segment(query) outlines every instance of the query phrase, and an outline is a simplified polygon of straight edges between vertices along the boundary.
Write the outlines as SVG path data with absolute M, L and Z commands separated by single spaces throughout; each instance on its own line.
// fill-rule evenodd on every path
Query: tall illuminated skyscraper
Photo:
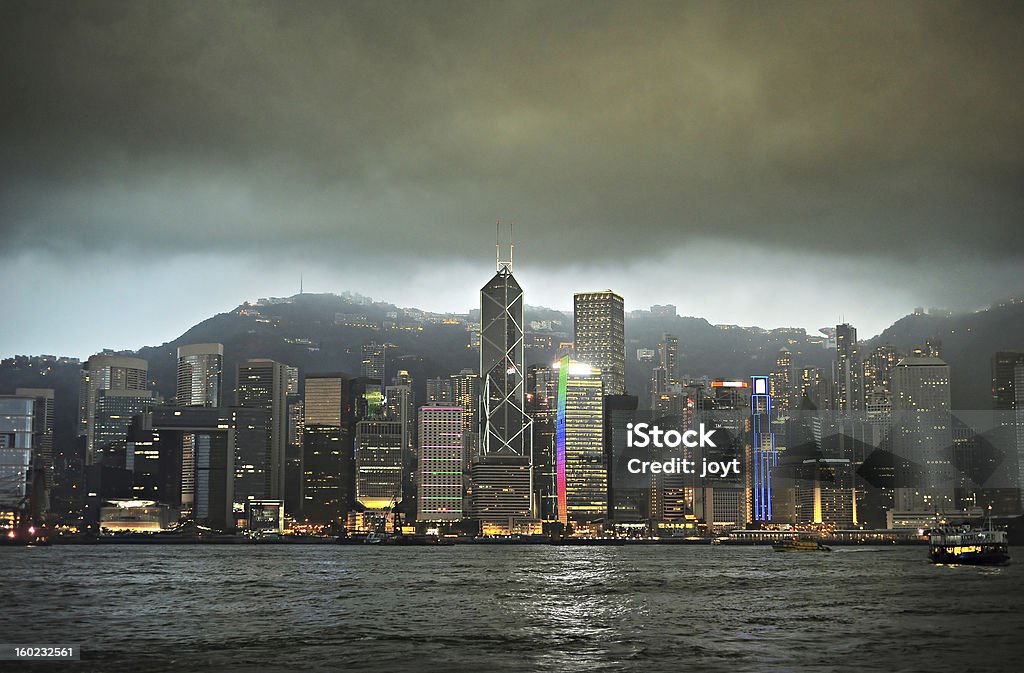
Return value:
M 55 390 L 46 388 L 17 388 L 15 394 L 19 397 L 31 397 L 34 401 L 33 428 L 33 443 L 35 464 L 45 470 L 45 482 L 48 489 L 52 487 L 55 481 L 54 476 L 53 436 L 54 430 Z
M 207 406 L 216 407 L 221 405 L 223 349 L 223 345 L 218 343 L 182 345 L 177 350 L 176 406 Z
M 578 293 L 574 294 L 574 356 L 576 360 L 593 366 L 601 372 L 605 394 L 620 395 L 625 393 L 625 363 L 624 308 L 623 297 L 610 290 L 600 292 Z
M 385 387 L 385 397 L 384 412 L 386 419 L 401 423 L 402 432 L 403 464 L 403 493 L 406 499 L 403 503 L 406 512 L 414 517 L 416 487 L 416 468 L 418 448 L 416 442 L 417 415 L 412 380 L 407 371 L 402 370 L 393 380 L 393 384 Z
M 402 426 L 399 422 L 374 419 L 365 419 L 358 422 L 356 429 L 355 452 L 355 477 L 356 499 L 367 509 L 378 515 L 392 512 L 403 500 Z
M 749 477 L 752 489 L 752 521 L 769 521 L 773 520 L 772 501 L 772 471 L 778 464 L 778 452 L 775 445 L 775 437 L 771 427 L 772 409 L 772 396 L 769 392 L 769 379 L 764 376 L 753 376 L 751 382 L 751 410 L 752 452 L 750 461 L 752 472 Z
M 453 405 L 463 408 L 464 429 L 466 433 L 479 434 L 477 415 L 480 399 L 480 376 L 471 369 L 466 369 L 450 376 L 451 386 L 451 397 Z
M 678 354 L 678 337 L 672 334 L 664 333 L 658 347 L 660 365 L 665 371 L 666 383 L 674 383 L 679 381 Z
M 952 460 L 953 437 L 951 424 L 950 369 L 947 363 L 939 358 L 922 356 L 901 359 L 894 371 L 892 413 L 893 450 L 896 455 L 896 471 L 897 483 L 895 508 L 900 511 L 947 512 L 954 510 L 954 468 Z
M 175 402 L 177 406 L 188 407 L 198 406 L 205 407 L 219 407 L 221 403 L 222 383 L 223 345 L 218 343 L 182 345 L 177 350 L 177 369 Z M 181 487 L 182 501 L 187 513 L 194 498 L 195 460 L 195 436 L 186 433 L 181 436 Z
M 558 401 L 556 423 L 556 464 L 557 516 L 562 523 L 575 522 L 590 522 L 606 518 L 608 509 L 607 486 L 607 468 L 604 447 L 603 388 L 601 372 L 588 364 L 571 360 L 565 355 L 558 363 Z
M 362 359 L 361 364 L 361 375 L 364 377 L 378 380 L 382 385 L 386 382 L 384 380 L 386 365 L 386 353 L 387 345 L 378 344 L 374 342 L 361 346 Z
M 90 465 L 95 462 L 96 454 L 95 437 L 94 439 L 96 405 L 100 392 L 105 390 L 118 391 L 147 391 L 148 362 L 144 359 L 100 354 L 90 357 L 81 373 L 78 434 L 85 437 L 85 464 Z
M 784 412 L 788 411 L 793 405 L 796 396 L 795 391 L 793 366 L 791 353 L 788 349 L 783 347 L 779 351 L 776 361 L 769 378 L 769 392 L 774 406 Z
M 836 337 L 837 359 L 834 363 L 834 372 L 836 400 L 836 410 L 843 414 L 849 414 L 863 410 L 863 365 L 860 360 L 857 339 L 857 331 L 853 326 L 844 323 L 837 326 L 835 331 Z
M 341 523 L 348 511 L 351 495 L 348 484 L 351 473 L 352 440 L 345 417 L 345 402 L 348 380 L 341 374 L 306 376 L 304 390 L 303 462 L 302 515 L 314 523 L 324 524 Z
M 265 409 L 270 417 L 270 429 L 263 467 L 266 481 L 265 498 L 283 501 L 285 496 L 285 451 L 287 436 L 287 395 L 289 374 L 287 365 L 268 359 L 250 359 L 237 365 L 236 376 L 237 383 L 236 392 L 238 406 Z M 285 503 L 286 507 L 295 507 L 298 503 Z
M 421 521 L 454 521 L 462 518 L 463 485 L 463 427 L 462 411 L 461 407 L 426 406 L 419 408 L 419 422 L 418 433 L 419 475 L 416 481 L 417 493 L 417 519 Z
M 532 435 L 531 420 L 525 409 L 525 366 L 523 318 L 523 291 L 512 273 L 512 248 L 506 262 L 498 257 L 497 272 L 481 290 L 481 309 L 480 375 L 482 382 L 480 409 L 481 417 L 481 437 L 480 452 L 471 469 L 473 487 L 473 515 L 476 520 L 512 527 L 515 519 L 532 518 Z

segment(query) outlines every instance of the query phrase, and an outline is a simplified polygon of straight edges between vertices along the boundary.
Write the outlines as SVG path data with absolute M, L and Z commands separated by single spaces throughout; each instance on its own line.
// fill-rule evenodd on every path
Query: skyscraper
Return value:
M 1011 410 L 1016 409 L 1016 402 L 1015 367 L 1024 363 L 1024 353 L 1002 351 L 994 354 L 991 361 L 992 391 L 992 409 L 997 410 Z
M 892 429 L 893 451 L 896 456 L 896 473 L 897 483 L 895 508 L 900 511 L 945 512 L 954 510 L 954 469 L 952 459 L 953 440 L 950 415 L 950 370 L 948 364 L 939 358 L 923 356 L 902 359 L 896 366 L 893 378 Z
M 362 357 L 361 364 L 361 376 L 378 380 L 382 385 L 386 382 L 384 380 L 386 365 L 386 353 L 387 345 L 378 344 L 374 342 L 362 345 L 361 350 Z
M 482 382 L 480 410 L 481 414 L 481 435 L 480 454 L 472 465 L 471 474 L 473 485 L 473 516 L 478 520 L 513 527 L 515 518 L 532 518 L 532 433 L 531 422 L 525 408 L 525 366 L 523 318 L 523 292 L 513 275 L 511 248 L 508 261 L 502 261 L 499 254 L 497 273 L 481 290 L 481 309 L 480 375 Z
M 861 411 L 863 407 L 863 365 L 860 360 L 857 339 L 857 331 L 853 326 L 845 323 L 836 326 L 836 337 L 837 359 L 834 363 L 834 377 L 836 384 L 836 410 L 841 413 L 848 414 Z
M 308 375 L 305 380 L 304 393 L 303 465 L 302 515 L 311 522 L 328 525 L 343 522 L 348 510 L 351 497 L 349 482 L 351 476 L 352 440 L 345 415 L 345 397 L 348 384 L 347 378 L 339 374 Z
M 864 399 L 868 399 L 876 389 L 891 393 L 893 371 L 900 358 L 895 348 L 890 344 L 880 344 L 870 351 L 864 361 Z
M 81 372 L 78 435 L 85 438 L 85 465 L 91 465 L 95 460 L 95 448 L 94 439 L 96 402 L 101 390 L 128 391 L 147 391 L 148 364 L 144 359 L 99 354 L 91 356 Z
M 0 527 L 4 534 L 15 527 L 15 517 L 28 491 L 30 470 L 33 458 L 33 428 L 34 400 L 28 397 L 12 396 L 0 396 Z
M 416 444 L 416 430 L 417 422 L 416 407 L 411 377 L 403 370 L 393 378 L 393 384 L 385 388 L 385 398 L 384 413 L 386 418 L 399 423 L 401 428 L 401 441 L 403 456 L 403 510 L 414 518 L 416 503 L 416 468 L 418 448 Z
M 539 365 L 531 365 L 527 371 L 527 409 L 532 421 L 533 477 L 533 485 L 537 516 L 544 520 L 553 520 L 557 511 L 556 466 L 555 451 L 555 432 L 557 412 L 557 372 L 550 367 Z
M 400 504 L 403 498 L 402 428 L 400 422 L 375 419 L 365 419 L 357 423 L 355 447 L 355 496 L 359 503 L 379 516 L 390 512 Z
M 788 412 L 795 402 L 795 393 L 796 387 L 794 382 L 792 357 L 789 350 L 783 347 L 779 350 L 774 367 L 770 372 L 769 383 L 769 392 L 774 406 L 783 412 Z
M 55 393 L 53 389 L 45 388 L 16 388 L 15 395 L 19 397 L 28 397 L 34 399 L 33 422 L 33 444 L 35 464 L 45 470 L 45 482 L 47 490 L 52 488 L 55 482 L 53 454 L 54 413 Z
M 182 345 L 177 350 L 176 406 L 221 406 L 222 382 L 223 345 L 218 343 Z
M 458 406 L 463 409 L 464 431 L 476 435 L 480 432 L 477 421 L 477 415 L 480 399 L 480 378 L 477 373 L 470 369 L 466 369 L 450 376 L 453 406 Z
M 183 345 L 177 349 L 176 405 L 184 407 L 219 407 L 221 402 L 222 386 L 223 346 L 217 343 Z M 181 487 L 182 501 L 185 512 L 189 513 L 194 494 L 195 462 L 195 436 L 186 433 L 181 435 Z
M 680 375 L 678 365 L 678 337 L 672 334 L 664 333 L 658 347 L 660 366 L 665 369 L 666 383 L 671 383 L 678 382 Z
M 751 382 L 751 413 L 752 451 L 749 463 L 752 469 L 748 474 L 752 490 L 752 510 L 750 519 L 754 521 L 773 521 L 773 496 L 772 491 L 773 471 L 778 465 L 778 452 L 775 445 L 775 437 L 771 426 L 773 397 L 769 392 L 769 377 L 753 376 Z
M 419 420 L 418 435 L 419 473 L 417 481 L 417 519 L 421 521 L 454 521 L 462 518 L 463 485 L 463 426 L 462 411 L 461 407 L 424 406 L 419 409 Z
M 427 379 L 426 384 L 426 404 L 433 405 L 447 406 L 452 404 L 452 380 L 449 378 L 440 377 L 436 378 Z
M 236 366 L 236 393 L 238 406 L 264 409 L 269 415 L 269 431 L 265 454 L 261 467 L 265 470 L 266 485 L 264 498 L 283 501 L 285 494 L 285 451 L 287 435 L 287 408 L 288 366 L 269 359 L 250 359 Z M 295 507 L 299 503 L 285 503 L 286 508 Z
M 605 394 L 620 395 L 625 393 L 625 363 L 624 308 L 623 297 L 609 290 L 599 292 L 579 293 L 574 294 L 574 357 L 579 361 L 593 366 L 601 372 Z
M 585 523 L 606 518 L 608 509 L 607 490 L 607 465 L 605 461 L 602 376 L 599 370 L 586 363 L 573 361 L 565 355 L 557 364 L 559 378 L 556 428 L 557 484 L 558 520 L 564 523 L 572 522 Z

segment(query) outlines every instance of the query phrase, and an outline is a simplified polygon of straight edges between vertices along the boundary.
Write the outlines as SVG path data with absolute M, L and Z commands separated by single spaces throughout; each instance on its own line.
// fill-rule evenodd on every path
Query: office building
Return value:
M 946 512 L 955 510 L 952 453 L 953 442 L 950 415 L 950 372 L 948 364 L 939 358 L 923 356 L 911 356 L 900 361 L 893 372 L 892 433 L 893 451 L 896 457 L 896 478 L 897 482 L 895 509 L 899 511 Z
M 770 373 L 769 380 L 769 393 L 772 399 L 773 405 L 779 412 L 786 413 L 798 403 L 796 391 L 797 387 L 794 380 L 794 372 L 791 354 L 787 348 L 780 348 L 775 364 Z
M 283 500 L 285 493 L 286 446 L 287 434 L 287 400 L 289 380 L 288 366 L 269 359 L 250 359 L 236 366 L 236 397 L 238 406 L 250 408 L 263 409 L 268 415 L 269 422 L 268 443 L 262 459 L 254 455 L 251 464 L 251 474 L 261 473 L 266 481 L 260 499 Z M 285 502 L 286 510 L 299 504 Z
M 54 413 L 55 393 L 53 389 L 45 388 L 16 388 L 15 397 L 29 398 L 33 399 L 33 437 L 32 441 L 34 456 L 34 464 L 44 471 L 44 478 L 47 491 L 51 490 L 55 483 L 54 460 L 53 452 L 54 446 Z
M 100 391 L 145 391 L 148 387 L 148 364 L 144 359 L 100 354 L 91 356 L 81 371 L 79 402 L 78 435 L 85 438 L 85 465 L 91 465 L 95 460 L 95 422 L 96 402 Z
M 452 385 L 452 379 L 444 377 L 427 379 L 426 384 L 426 405 L 451 406 L 453 402 Z
M 555 366 L 558 371 L 558 399 L 556 431 L 557 489 L 557 519 L 562 522 L 591 523 L 607 517 L 607 466 L 605 458 L 603 408 L 603 382 L 600 370 L 586 363 L 573 361 L 565 355 Z
M 177 350 L 177 369 L 175 402 L 177 406 L 220 406 L 222 393 L 223 345 L 218 343 L 182 345 Z
M 555 520 L 557 511 L 557 490 L 556 483 L 557 465 L 555 449 L 558 386 L 557 371 L 548 366 L 532 365 L 527 369 L 527 385 L 526 406 L 532 422 L 533 480 L 535 512 L 541 520 Z
M 31 469 L 33 456 L 34 399 L 28 397 L 10 396 L 0 396 L 0 529 L 5 533 L 15 527 L 15 512 L 19 512 L 29 490 Z
M 365 508 L 383 516 L 391 514 L 403 500 L 403 430 L 400 422 L 378 419 L 363 419 L 356 424 L 355 454 L 355 498 Z
M 349 420 L 346 416 L 348 379 L 340 374 L 307 375 L 304 384 L 304 426 L 302 434 L 303 461 L 302 515 L 309 522 L 326 525 L 337 525 L 343 522 L 349 510 L 352 498 L 351 487 L 353 463 L 352 442 Z
M 991 360 L 992 398 L 992 409 L 1006 411 L 1016 409 L 1017 388 L 1015 378 L 1015 370 L 1018 365 L 1024 364 L 1024 353 L 1016 352 L 1001 351 L 994 354 Z
M 386 353 L 388 346 L 372 342 L 361 347 L 361 377 L 374 379 L 383 385 L 385 381 L 384 377 L 386 368 Z
M 862 410 L 863 395 L 863 365 L 860 359 L 856 328 L 845 323 L 837 326 L 835 331 L 836 337 L 837 360 L 833 363 L 836 401 L 836 410 L 842 414 L 849 414 L 858 412 Z
M 666 383 L 672 383 L 679 382 L 680 376 L 678 361 L 678 336 L 664 332 L 658 346 L 659 362 L 665 373 Z
M 510 530 L 516 527 L 515 519 L 532 519 L 532 434 L 531 421 L 525 407 L 525 370 L 523 316 L 523 292 L 513 275 L 510 250 L 509 261 L 498 260 L 498 271 L 481 290 L 480 371 L 481 385 L 480 406 L 481 426 L 480 449 L 471 466 L 473 517 L 477 520 Z
M 93 464 L 100 463 L 114 468 L 126 469 L 127 453 L 127 437 L 132 424 L 133 417 L 162 403 L 161 399 L 150 390 L 98 390 L 95 397 L 92 429 L 93 437 Z
M 752 469 L 748 471 L 747 476 L 752 492 L 752 511 L 749 520 L 768 522 L 773 521 L 773 473 L 778 464 L 779 453 L 776 448 L 775 435 L 772 429 L 773 397 L 769 392 L 769 377 L 755 375 L 751 380 L 751 458 L 749 463 Z
M 417 484 L 417 520 L 427 522 L 454 521 L 463 517 L 463 410 L 459 407 L 424 406 L 419 409 L 418 438 L 419 466 Z
M 574 357 L 577 361 L 591 365 L 601 372 L 605 394 L 620 395 L 625 393 L 625 361 L 624 306 L 623 297 L 610 290 L 598 292 L 578 293 L 574 294 Z

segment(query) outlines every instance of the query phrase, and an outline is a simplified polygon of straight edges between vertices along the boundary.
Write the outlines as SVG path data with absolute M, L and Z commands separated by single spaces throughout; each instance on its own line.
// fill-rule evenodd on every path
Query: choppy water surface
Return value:
M 740 670 L 1013 671 L 1024 648 L 1024 548 L 1012 549 L 1018 564 L 1000 568 L 940 567 L 926 563 L 926 548 L 841 548 L 830 554 L 778 554 L 765 547 L 494 547 L 210 546 L 54 547 L 33 549 L 0 549 L 3 595 L 0 605 L 0 641 L 11 643 L 81 643 L 82 663 L 37 663 L 30 670 L 149 671 L 622 671 Z

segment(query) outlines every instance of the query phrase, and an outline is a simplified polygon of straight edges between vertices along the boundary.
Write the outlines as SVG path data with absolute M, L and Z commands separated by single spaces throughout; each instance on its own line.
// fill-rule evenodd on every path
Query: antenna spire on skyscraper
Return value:
M 496 263 L 497 271 L 507 270 L 511 273 L 513 262 L 513 253 L 514 249 L 513 232 L 514 222 L 509 222 L 510 240 L 509 256 L 507 260 L 502 260 L 501 256 L 500 239 L 500 220 L 496 220 Z

